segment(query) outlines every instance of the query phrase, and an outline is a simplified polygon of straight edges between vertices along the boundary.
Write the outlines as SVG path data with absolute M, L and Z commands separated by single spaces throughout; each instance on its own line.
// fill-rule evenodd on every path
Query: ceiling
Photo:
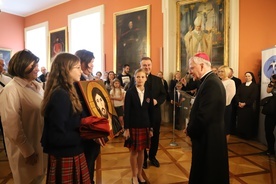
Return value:
M 6 12 L 7 13 L 16 15 L 20 16 L 25 17 L 44 10 L 58 5 L 67 2 L 71 0 L 0 0 L 0 8 L 2 12 Z

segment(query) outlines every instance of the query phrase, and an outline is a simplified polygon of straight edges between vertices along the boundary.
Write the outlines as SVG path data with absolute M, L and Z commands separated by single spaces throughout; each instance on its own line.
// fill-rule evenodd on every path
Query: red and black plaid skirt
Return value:
M 150 141 L 149 132 L 149 128 L 131 128 L 129 129 L 130 133 L 130 138 L 125 141 L 124 147 L 126 147 L 134 151 L 139 151 L 143 150 L 147 148 L 150 148 Z
M 90 177 L 85 157 L 85 156 L 82 152 L 82 154 L 72 157 L 63 157 L 59 158 L 52 155 L 49 155 L 48 159 L 48 163 L 47 184 L 90 184 Z

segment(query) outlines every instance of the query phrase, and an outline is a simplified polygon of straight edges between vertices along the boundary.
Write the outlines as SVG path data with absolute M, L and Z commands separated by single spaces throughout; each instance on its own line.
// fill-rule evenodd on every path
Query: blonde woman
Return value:
M 226 133 L 227 143 L 230 137 L 231 118 L 232 109 L 231 102 L 236 93 L 236 89 L 234 81 L 228 77 L 230 72 L 230 68 L 227 66 L 223 65 L 218 68 L 218 75 L 222 82 L 225 88 L 226 94 L 226 106 L 225 110 L 224 119 Z

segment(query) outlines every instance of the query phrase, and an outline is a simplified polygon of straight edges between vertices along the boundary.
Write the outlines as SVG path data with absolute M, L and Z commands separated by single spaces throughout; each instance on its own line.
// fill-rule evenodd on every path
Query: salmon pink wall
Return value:
M 0 48 L 10 49 L 12 50 L 12 54 L 18 51 L 18 50 L 22 50 L 24 47 L 24 18 L 19 16 L 12 15 L 4 12 L 0 12 L 0 24 L 1 22 L 0 31 Z
M 156 73 L 160 67 L 160 49 L 163 45 L 163 35 L 162 0 L 142 0 L 136 1 L 124 0 L 120 0 L 120 2 L 113 0 L 95 0 L 91 1 L 85 0 L 71 0 L 71 1 L 33 15 L 25 18 L 5 13 L 4 12 L 0 13 L 0 20 L 1 24 L 0 33 L 0 47 L 12 49 L 14 52 L 24 48 L 24 27 L 26 27 L 41 23 L 45 21 L 49 21 L 49 30 L 56 29 L 62 27 L 67 26 L 67 19 L 68 15 L 80 11 L 104 4 L 105 6 L 104 49 L 106 56 L 106 70 L 113 70 L 113 14 L 116 12 L 151 4 L 151 56 L 153 60 L 153 73 Z M 244 82 L 244 73 L 247 71 L 253 71 L 257 79 L 257 75 L 261 67 L 261 51 L 276 44 L 276 36 L 275 34 L 276 26 L 275 22 L 276 18 L 275 10 L 276 4 L 275 0 L 256 1 L 248 0 L 239 0 L 240 6 L 239 44 L 239 71 L 238 75 Z
M 163 29 L 162 0 L 141 0 L 137 1 L 123 0 L 118 1 L 112 0 L 95 0 L 91 1 L 83 0 L 71 0 L 71 1 L 33 15 L 26 17 L 25 22 L 25 26 L 28 27 L 48 20 L 49 26 L 49 30 L 53 30 L 62 27 L 67 26 L 68 22 L 68 15 L 87 9 L 98 6 L 104 4 L 105 10 L 104 40 L 104 49 L 106 61 L 106 70 L 113 70 L 113 40 L 114 42 L 113 33 L 114 29 L 113 20 L 114 13 L 138 7 L 147 5 L 151 5 L 151 16 L 150 43 L 151 51 L 150 55 L 153 61 L 153 73 L 158 73 L 160 66 L 160 49 L 163 45 Z
M 276 1 L 274 0 L 255 1 L 249 0 L 240 0 L 240 13 L 239 38 L 240 36 L 239 45 L 240 45 L 239 52 L 239 76 L 243 82 L 245 81 L 244 76 L 245 71 L 253 71 L 257 80 L 258 77 L 258 73 L 261 69 L 261 51 L 267 48 L 273 47 L 276 43 L 276 23 L 275 25 L 276 16 L 275 9 L 276 5 Z

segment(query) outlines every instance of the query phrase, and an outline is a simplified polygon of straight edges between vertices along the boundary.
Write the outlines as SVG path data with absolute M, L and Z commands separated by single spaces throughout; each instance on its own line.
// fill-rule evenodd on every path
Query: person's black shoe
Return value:
M 155 158 L 154 158 L 150 159 L 151 166 L 152 165 L 156 167 L 160 167 L 159 161 Z
M 143 163 L 143 169 L 147 169 L 148 167 L 147 161 L 146 159 Z
M 268 151 L 261 152 L 261 154 L 269 156 L 275 156 L 275 151 L 266 150 Z
M 266 155 L 270 156 L 274 156 L 275 155 L 275 151 L 273 151 L 267 150 L 266 153 Z

